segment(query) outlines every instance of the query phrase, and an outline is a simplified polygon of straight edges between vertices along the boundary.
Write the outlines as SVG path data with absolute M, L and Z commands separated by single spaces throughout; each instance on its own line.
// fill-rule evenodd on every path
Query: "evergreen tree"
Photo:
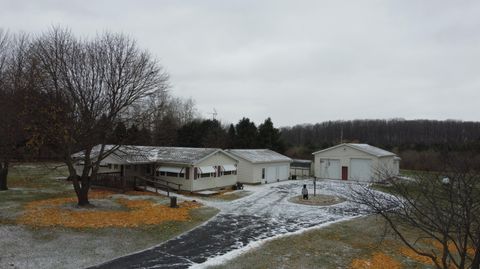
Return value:
M 113 136 L 111 139 L 111 143 L 116 144 L 120 144 L 124 143 L 127 136 L 127 129 L 123 122 L 119 122 L 115 127 L 113 134 Z
M 258 137 L 257 142 L 259 147 L 264 148 L 270 149 L 279 152 L 283 152 L 285 149 L 285 145 L 280 136 L 280 131 L 276 128 L 274 128 L 271 118 L 267 118 L 264 123 L 259 125 L 258 132 Z
M 175 146 L 177 141 L 177 136 L 179 128 L 178 121 L 172 114 L 168 114 L 165 116 L 155 124 L 155 128 L 153 136 L 153 144 L 159 146 Z
M 233 124 L 230 124 L 227 134 L 227 139 L 226 146 L 229 148 L 235 148 L 236 146 L 236 138 L 237 140 L 235 128 Z
M 213 119 L 214 120 L 205 120 L 202 122 L 200 130 L 204 135 L 201 144 L 202 147 L 217 148 L 223 148 L 226 146 L 227 134 L 226 130 L 222 127 L 221 123 L 217 120 Z
M 177 132 L 177 143 L 175 143 L 179 146 L 190 147 L 197 147 L 202 144 L 201 143 L 201 139 L 203 134 L 201 132 L 201 127 L 200 129 L 201 121 L 199 120 L 194 120 L 182 126 Z
M 236 136 L 237 138 L 235 142 L 236 146 L 236 148 L 242 149 L 255 148 L 257 147 L 257 140 L 258 132 L 254 122 L 252 122 L 247 118 L 242 118 L 237 124 L 235 127 L 236 131 Z
M 140 131 L 139 131 L 138 127 L 134 124 L 127 130 L 127 137 L 125 143 L 125 144 L 132 145 L 139 145 L 139 141 L 138 139 Z
M 145 127 L 142 127 L 142 129 L 140 129 L 137 139 L 137 141 L 138 145 L 142 145 L 146 146 L 151 145 L 152 137 L 151 130 Z

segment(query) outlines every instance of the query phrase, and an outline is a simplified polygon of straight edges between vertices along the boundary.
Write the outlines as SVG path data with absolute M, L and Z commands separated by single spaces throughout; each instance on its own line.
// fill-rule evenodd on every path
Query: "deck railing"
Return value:
M 134 186 L 140 188 L 141 190 L 142 186 L 145 191 L 146 191 L 148 186 L 153 187 L 154 189 L 157 194 L 159 189 L 166 190 L 167 194 L 168 197 L 171 191 L 175 191 L 179 192 L 181 189 L 182 184 L 179 184 L 160 179 L 138 176 L 134 176 Z

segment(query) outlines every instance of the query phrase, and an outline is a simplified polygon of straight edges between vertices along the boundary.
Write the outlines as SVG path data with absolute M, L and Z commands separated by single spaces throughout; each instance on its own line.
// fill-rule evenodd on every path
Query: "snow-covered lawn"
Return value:
M 171 266 L 168 268 L 202 268 L 208 265 L 224 262 L 270 238 L 273 238 L 294 233 L 300 233 L 309 229 L 353 218 L 365 214 L 361 207 L 348 201 L 330 206 L 313 206 L 290 203 L 289 199 L 300 194 L 303 184 L 307 184 L 311 194 L 313 189 L 313 183 L 312 180 L 292 181 L 244 187 L 253 194 L 231 202 L 214 201 L 197 199 L 203 203 L 221 210 L 220 214 L 200 227 L 151 249 L 115 260 L 101 265 L 97 268 L 159 268 L 163 266 Z M 319 181 L 317 185 L 317 192 L 321 194 L 337 196 L 348 198 L 352 185 L 339 181 Z
M 154 225 L 141 225 L 128 228 L 115 226 L 95 229 L 89 228 L 65 228 L 63 224 L 52 227 L 34 227 L 30 225 L 19 225 L 20 220 L 27 212 L 26 207 L 38 201 L 42 202 L 69 199 L 75 200 L 72 185 L 64 180 L 57 179 L 61 174 L 51 168 L 57 164 L 20 164 L 13 167 L 9 176 L 9 190 L 0 192 L 0 268 L 83 268 L 156 245 L 194 228 L 218 213 L 218 210 L 210 207 L 193 208 L 190 212 L 190 219 L 186 221 L 167 221 Z M 118 211 L 127 212 L 134 211 L 119 205 L 118 201 L 123 199 L 150 201 L 163 204 L 168 204 L 168 198 L 160 196 L 146 196 L 129 192 L 129 195 L 117 194 L 104 198 L 90 199 L 97 207 L 86 209 L 78 209 L 71 203 L 62 203 L 55 207 L 62 215 L 66 212 L 85 213 L 103 211 L 114 213 Z M 49 215 L 44 219 L 49 222 Z M 63 216 L 60 220 L 67 219 Z
M 99 267 L 110 268 L 152 267 L 168 265 L 172 268 L 204 267 L 208 265 L 221 263 L 269 240 L 291 234 L 302 233 L 307 230 L 350 219 L 365 214 L 358 206 L 348 201 L 329 206 L 314 206 L 291 203 L 289 199 L 299 195 L 303 184 L 307 184 L 311 196 L 313 192 L 313 184 L 311 180 L 289 181 L 265 185 L 245 186 L 245 190 L 230 193 L 220 199 L 214 197 L 204 198 L 178 195 L 179 201 L 195 199 L 208 207 L 194 209 L 192 222 L 166 223 L 154 227 L 132 228 L 111 228 L 78 230 L 65 228 L 45 228 L 33 229 L 27 226 L 18 225 L 15 220 L 25 204 L 31 201 L 73 194 L 72 186 L 63 181 L 53 179 L 53 175 L 43 176 L 41 181 L 32 181 L 32 177 L 37 179 L 44 169 L 37 167 L 33 174 L 33 167 L 23 167 L 12 181 L 12 190 L 0 194 L 0 249 L 0 268 L 79 268 L 105 262 L 111 259 L 153 246 L 151 249 L 117 259 Z M 316 183 L 318 194 L 338 196 L 345 198 L 349 196 L 351 185 L 338 181 L 321 181 Z M 219 209 L 221 213 L 201 226 L 197 226 L 218 212 L 215 208 Z M 183 233 L 193 228 L 190 232 Z

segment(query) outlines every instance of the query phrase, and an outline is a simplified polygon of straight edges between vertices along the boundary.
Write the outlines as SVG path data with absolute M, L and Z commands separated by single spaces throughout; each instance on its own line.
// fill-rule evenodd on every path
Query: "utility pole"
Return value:
M 213 108 L 213 113 L 208 113 L 212 115 L 212 120 L 216 120 L 215 119 L 218 114 L 215 108 Z
M 344 143 L 343 142 L 343 125 L 341 125 L 341 129 L 340 140 L 340 144 Z

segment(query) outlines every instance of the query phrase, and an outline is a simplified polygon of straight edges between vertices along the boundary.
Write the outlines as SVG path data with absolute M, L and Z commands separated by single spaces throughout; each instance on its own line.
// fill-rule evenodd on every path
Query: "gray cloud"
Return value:
M 0 26 L 13 31 L 41 32 L 53 25 L 67 26 L 80 35 L 92 35 L 101 30 L 120 31 L 131 35 L 158 57 L 171 75 L 174 95 L 194 98 L 204 115 L 216 108 L 224 122 L 235 122 L 245 115 L 258 123 L 269 116 L 279 126 L 339 119 L 404 117 L 408 119 L 419 118 L 479 120 L 478 105 L 480 97 L 480 3 L 473 1 L 215 1 L 78 1 L 33 1 L 3 1 L 0 10 Z

